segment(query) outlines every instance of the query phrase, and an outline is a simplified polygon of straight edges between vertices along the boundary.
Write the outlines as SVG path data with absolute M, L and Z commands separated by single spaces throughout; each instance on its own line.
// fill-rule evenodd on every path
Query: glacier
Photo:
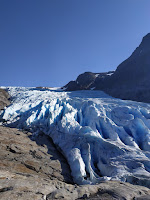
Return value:
M 78 184 L 95 184 L 107 180 L 119 180 L 150 187 L 150 104 L 117 99 L 109 96 L 101 91 L 82 91 L 66 92 L 57 90 L 17 87 L 8 87 L 6 88 L 11 96 L 12 103 L 0 113 L 0 119 L 4 121 L 6 126 L 15 127 L 21 129 L 30 130 L 33 134 L 33 138 L 41 132 L 42 132 L 50 136 L 55 144 L 66 158 L 70 166 L 74 182 Z

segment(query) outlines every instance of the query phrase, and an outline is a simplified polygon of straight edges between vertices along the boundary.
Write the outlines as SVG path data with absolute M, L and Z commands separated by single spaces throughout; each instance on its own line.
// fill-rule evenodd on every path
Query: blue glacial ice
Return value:
M 95 184 L 105 180 L 118 180 L 125 181 L 136 184 L 144 185 L 150 187 L 150 105 L 148 104 L 122 100 L 113 98 L 100 91 L 81 91 L 69 92 L 57 91 L 41 90 L 34 88 L 25 88 L 9 87 L 8 90 L 12 98 L 12 104 L 1 113 L 1 117 L 7 121 L 7 125 L 21 129 L 27 129 L 37 134 L 41 131 L 50 136 L 66 158 L 70 166 L 74 180 L 78 184 Z

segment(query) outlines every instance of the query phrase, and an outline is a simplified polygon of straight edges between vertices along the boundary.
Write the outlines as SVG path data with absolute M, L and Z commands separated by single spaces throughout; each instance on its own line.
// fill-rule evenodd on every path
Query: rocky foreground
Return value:
M 42 133 L 35 137 L 29 132 L 25 131 L 21 131 L 14 128 L 9 128 L 2 125 L 0 127 L 0 195 L 0 199 L 5 200 L 37 200 L 62 199 L 102 199 L 100 200 L 109 199 L 130 199 L 137 199 L 139 200 L 150 199 L 150 189 L 141 186 L 133 185 L 127 183 L 123 183 L 115 181 L 103 182 L 101 184 L 93 185 L 88 185 L 80 186 L 73 184 L 70 171 L 69 166 L 66 161 L 62 154 L 57 150 L 50 138 Z M 4 97 L 5 92 L 0 92 L 0 99 L 3 99 L 3 106 L 1 104 L 1 109 L 4 106 L 8 105 L 8 99 L 5 104 Z
M 141 186 L 137 186 L 126 183 L 117 182 L 104 182 L 100 184 L 96 185 L 90 185 L 78 186 L 73 184 L 70 174 L 70 170 L 68 165 L 65 159 L 58 151 L 48 136 L 42 134 L 35 138 L 35 141 L 31 140 L 31 133 L 27 132 L 18 131 L 17 129 L 0 126 L 0 141 L 1 147 L 0 156 L 1 160 L 0 165 L 0 199 L 7 200 L 21 200 L 19 199 L 25 200 L 32 199 L 36 200 L 47 199 L 76 199 L 80 198 L 87 199 L 87 197 L 91 197 L 88 199 L 143 199 L 142 195 L 150 195 L 150 189 Z M 150 199 L 148 196 L 146 199 Z

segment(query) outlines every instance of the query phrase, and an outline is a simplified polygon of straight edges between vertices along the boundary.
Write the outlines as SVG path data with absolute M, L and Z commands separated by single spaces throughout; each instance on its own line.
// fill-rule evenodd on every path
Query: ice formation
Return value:
M 42 90 L 34 88 L 20 88 L 12 87 L 7 88 L 12 98 L 12 104 L 1 113 L 1 118 L 7 121 L 7 125 L 23 129 L 28 129 L 37 135 L 41 131 L 50 136 L 66 158 L 70 166 L 74 180 L 78 184 L 94 184 L 104 180 L 118 180 L 125 181 L 150 187 L 150 105 L 148 104 L 122 100 L 113 98 L 100 91 L 76 91 L 72 92 L 56 91 Z

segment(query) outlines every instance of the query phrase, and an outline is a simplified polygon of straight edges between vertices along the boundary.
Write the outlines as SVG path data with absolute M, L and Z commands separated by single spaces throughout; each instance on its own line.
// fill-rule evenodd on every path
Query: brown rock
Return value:
M 10 101 L 9 100 L 10 97 L 8 93 L 4 90 L 0 88 L 0 110 L 4 108 L 4 107 L 9 105 Z

